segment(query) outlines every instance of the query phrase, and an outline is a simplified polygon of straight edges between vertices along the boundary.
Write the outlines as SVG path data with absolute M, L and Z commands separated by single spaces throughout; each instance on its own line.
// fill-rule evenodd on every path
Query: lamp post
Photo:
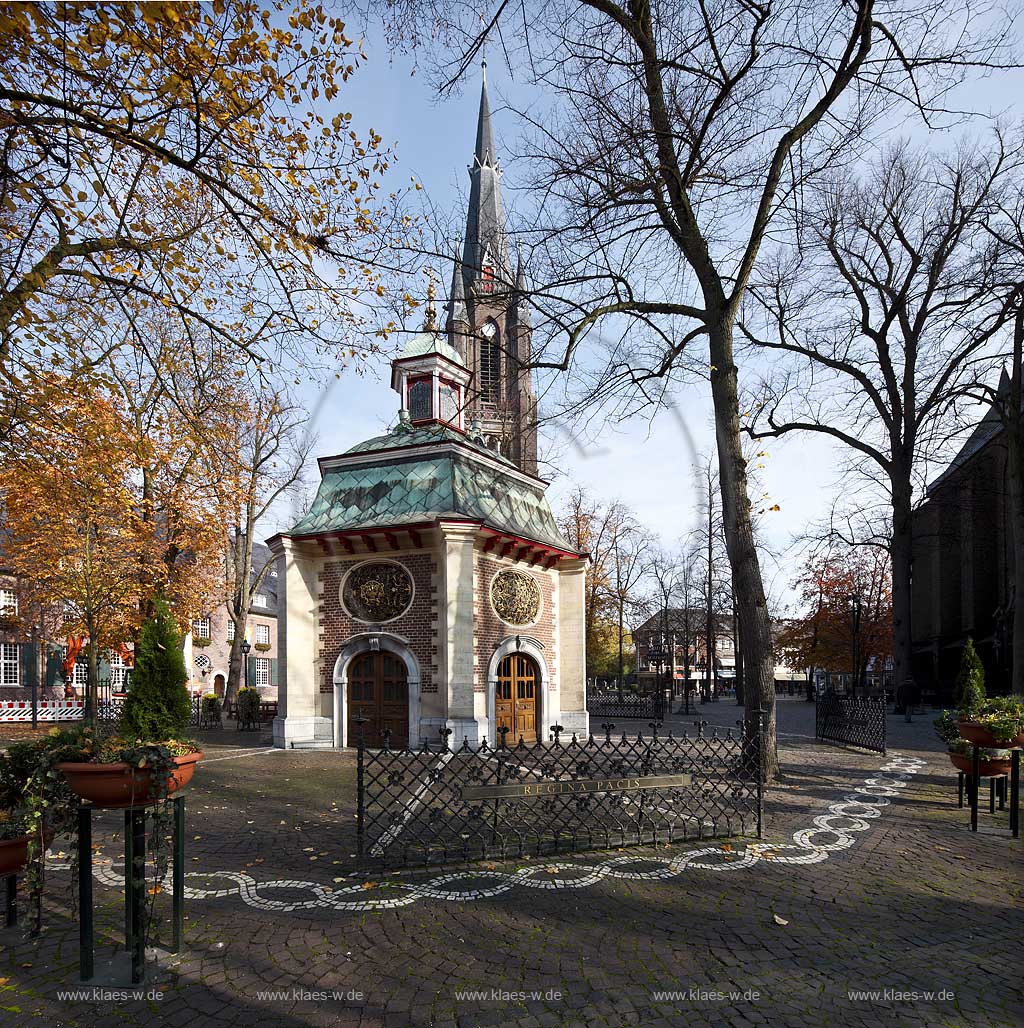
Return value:
M 861 596 L 855 592 L 851 597 L 852 637 L 852 659 L 851 692 L 853 696 L 857 696 L 859 681 L 858 667 L 859 663 L 859 641 L 861 621 Z
M 31 631 L 31 642 L 32 658 L 29 664 L 29 670 L 31 681 L 32 725 L 33 730 L 38 727 L 38 695 L 39 673 L 39 625 L 34 625 Z
M 251 650 L 251 645 L 248 639 L 244 639 L 241 645 L 241 651 L 243 656 L 244 668 L 243 674 L 245 687 L 249 685 L 248 663 L 249 659 L 249 654 Z

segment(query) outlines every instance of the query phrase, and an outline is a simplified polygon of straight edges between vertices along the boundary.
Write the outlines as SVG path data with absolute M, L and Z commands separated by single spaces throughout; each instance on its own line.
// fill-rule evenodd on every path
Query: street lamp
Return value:
M 249 686 L 248 662 L 251 649 L 251 645 L 248 639 L 244 639 L 241 645 L 241 651 L 243 655 L 244 667 L 243 675 L 244 679 L 244 685 Z
M 31 643 L 32 659 L 28 664 L 31 680 L 32 728 L 36 729 L 38 725 L 38 695 L 39 673 L 39 625 L 33 625 L 31 632 Z

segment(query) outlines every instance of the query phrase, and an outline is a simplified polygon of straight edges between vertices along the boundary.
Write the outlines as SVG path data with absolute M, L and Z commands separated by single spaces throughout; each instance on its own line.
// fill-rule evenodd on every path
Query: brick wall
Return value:
M 485 692 L 488 668 L 492 654 L 502 639 L 517 633 L 534 637 L 543 644 L 545 659 L 550 677 L 549 689 L 555 691 L 557 684 L 557 662 L 554 643 L 556 611 L 553 594 L 552 572 L 544 571 L 523 563 L 492 557 L 478 552 L 476 556 L 475 581 L 476 633 L 475 637 L 474 692 Z M 513 568 L 531 576 L 539 583 L 541 592 L 541 611 L 537 623 L 525 626 L 511 626 L 502 621 L 494 611 L 490 599 L 491 582 L 497 572 L 505 568 Z
M 400 636 L 407 640 L 420 665 L 421 673 L 421 694 L 437 693 L 437 655 L 438 651 L 436 562 L 432 554 L 393 552 L 379 557 L 402 565 L 410 572 L 414 583 L 413 603 L 402 617 L 381 626 L 373 626 L 351 618 L 340 603 L 340 586 L 345 574 L 355 564 L 378 558 L 363 555 L 343 560 L 333 560 L 325 564 L 319 576 L 322 590 L 322 602 L 319 614 L 319 653 L 321 670 L 320 693 L 333 692 L 333 671 L 338 654 L 351 636 L 370 631 L 377 627 L 382 631 Z

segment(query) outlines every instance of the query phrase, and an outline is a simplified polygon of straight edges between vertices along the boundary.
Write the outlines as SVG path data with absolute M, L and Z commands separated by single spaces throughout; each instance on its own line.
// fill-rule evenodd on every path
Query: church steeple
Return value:
M 512 283 L 501 191 L 501 171 L 497 160 L 484 61 L 474 160 L 469 169 L 471 184 L 463 258 L 464 280 L 467 292 L 485 295 L 507 292 Z
M 445 325 L 451 346 L 463 357 L 473 377 L 467 393 L 466 423 L 478 423 L 482 439 L 528 473 L 537 474 L 536 402 L 531 381 L 531 326 L 524 268 L 511 265 L 501 192 L 501 170 L 498 162 L 484 65 L 473 161 L 469 168 L 471 183 L 466 231 L 461 260 L 455 259 Z

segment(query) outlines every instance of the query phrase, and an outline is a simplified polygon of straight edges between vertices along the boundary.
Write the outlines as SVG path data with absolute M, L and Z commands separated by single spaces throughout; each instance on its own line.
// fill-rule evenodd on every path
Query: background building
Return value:
M 1010 506 L 1005 437 L 997 411 L 990 408 L 946 470 L 927 486 L 925 502 L 913 513 L 914 556 L 912 590 L 912 623 L 915 681 L 926 696 L 931 692 L 940 703 L 949 700 L 966 639 L 972 638 L 986 669 L 986 680 L 990 691 L 1007 691 L 1012 663 L 1013 571 Z M 1009 389 L 1008 377 L 1004 375 L 1000 391 Z

